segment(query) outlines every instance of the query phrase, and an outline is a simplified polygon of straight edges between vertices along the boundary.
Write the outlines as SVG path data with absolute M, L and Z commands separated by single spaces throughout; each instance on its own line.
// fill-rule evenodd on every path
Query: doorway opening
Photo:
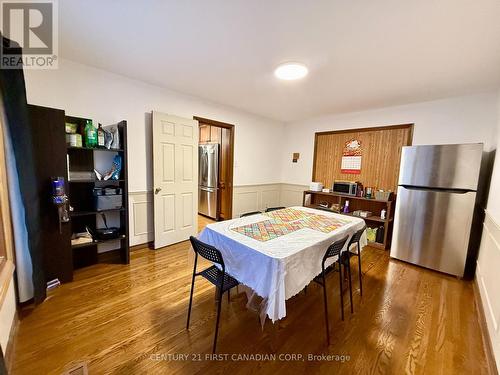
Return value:
M 198 208 L 199 214 L 217 221 L 232 219 L 233 193 L 234 137 L 234 125 L 200 117 L 194 116 L 193 118 L 199 122 L 199 169 Z

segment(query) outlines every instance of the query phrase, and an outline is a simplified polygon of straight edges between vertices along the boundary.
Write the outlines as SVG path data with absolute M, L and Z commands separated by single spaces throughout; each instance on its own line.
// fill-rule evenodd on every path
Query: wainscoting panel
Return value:
M 301 206 L 303 193 L 308 187 L 304 185 L 300 185 L 279 183 L 273 184 L 264 184 L 237 186 L 234 187 L 233 196 L 233 217 L 237 218 L 243 213 L 253 211 L 263 211 L 269 207 L 283 206 L 287 207 L 292 206 Z M 150 191 L 140 191 L 136 192 L 130 192 L 129 199 L 130 245 L 133 246 L 149 242 L 154 240 L 153 204 L 153 193 Z
M 152 192 L 143 191 L 141 192 L 133 192 L 129 193 L 129 213 L 130 235 L 130 246 L 146 243 L 154 240 L 153 204 L 153 197 Z
M 500 272 L 500 225 L 486 212 L 482 237 L 480 251 L 477 263 L 477 270 L 476 277 L 481 297 L 481 300 L 486 319 L 489 335 L 497 366 L 500 369 Z
M 303 198 L 303 191 L 308 190 L 309 187 L 304 185 L 288 184 L 281 184 L 281 188 L 280 205 L 285 207 L 294 206 L 301 206 Z
M 263 184 L 259 185 L 254 185 L 234 186 L 233 195 L 233 218 L 239 217 L 242 213 L 254 211 L 260 211 L 264 210 L 268 207 L 275 207 L 280 205 L 280 184 Z

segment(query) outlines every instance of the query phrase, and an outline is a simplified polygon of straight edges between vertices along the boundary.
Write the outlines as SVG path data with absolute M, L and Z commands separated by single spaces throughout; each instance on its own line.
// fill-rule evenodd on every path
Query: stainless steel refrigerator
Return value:
M 463 277 L 466 262 L 482 157 L 483 144 L 459 144 L 455 145 L 432 145 L 403 147 L 402 152 L 397 200 L 395 213 L 393 243 L 391 247 L 391 257 L 456 276 Z
M 219 144 L 213 144 L 199 144 L 199 151 L 199 213 L 217 220 L 218 179 L 219 165 Z

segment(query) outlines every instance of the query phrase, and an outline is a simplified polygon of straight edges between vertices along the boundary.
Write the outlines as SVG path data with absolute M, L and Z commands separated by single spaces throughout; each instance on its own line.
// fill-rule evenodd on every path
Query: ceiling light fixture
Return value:
M 295 62 L 288 62 L 280 65 L 275 69 L 274 74 L 277 78 L 284 80 L 295 80 L 300 79 L 304 77 L 308 74 L 308 68 L 303 64 Z

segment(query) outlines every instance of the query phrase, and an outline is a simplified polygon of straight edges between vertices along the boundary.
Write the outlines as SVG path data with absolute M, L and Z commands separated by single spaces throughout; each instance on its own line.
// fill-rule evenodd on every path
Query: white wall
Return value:
M 500 222 L 500 196 L 498 193 L 500 190 L 500 155 L 498 155 L 498 148 L 496 158 L 496 159 L 492 176 L 491 181 L 490 189 L 490 193 L 487 206 L 487 209 L 492 217 L 496 219 L 499 224 Z M 497 148 L 500 144 L 500 89 L 498 93 L 497 106 L 497 119 L 498 123 L 497 128 L 496 137 L 493 138 L 496 139 Z M 497 194 L 494 194 L 496 190 Z
M 485 142 L 485 150 L 491 150 L 494 144 L 493 136 L 496 125 L 496 93 L 491 92 L 481 94 L 405 105 L 337 115 L 326 116 L 308 120 L 286 124 L 283 152 L 281 160 L 282 166 L 281 181 L 286 183 L 299 184 L 310 184 L 312 173 L 314 138 L 314 132 L 334 130 L 414 123 L 414 129 L 413 144 L 439 144 Z M 298 163 L 291 162 L 293 152 L 300 152 L 300 158 Z
M 500 158 L 497 153 L 491 182 L 486 214 L 477 266 L 476 279 L 481 296 L 481 300 L 485 314 L 488 330 L 498 369 L 500 369 L 500 258 Z M 496 143 L 500 146 L 500 92 L 499 90 L 497 108 L 498 109 Z
M 129 184 L 130 200 L 130 245 L 136 245 L 153 240 L 152 203 L 151 125 L 150 112 L 154 110 L 189 118 L 194 115 L 234 124 L 235 130 L 234 183 L 235 187 L 245 185 L 266 184 L 279 182 L 279 158 L 281 154 L 283 129 L 284 124 L 158 87 L 66 60 L 60 60 L 59 69 L 51 71 L 25 70 L 28 103 L 63 109 L 67 115 L 89 117 L 103 125 L 115 123 L 123 119 L 128 121 Z
M 283 124 L 220 105 L 211 103 L 195 98 L 66 60 L 60 60 L 58 70 L 25 70 L 28 103 L 64 109 L 68 115 L 89 117 L 104 125 L 117 122 L 123 119 L 128 120 L 129 150 L 129 188 L 131 192 L 152 190 L 151 157 L 151 130 L 149 114 L 153 110 L 190 118 L 194 115 L 235 124 L 235 156 L 234 185 L 241 185 L 279 182 L 277 162 L 273 162 L 281 149 L 283 129 Z

